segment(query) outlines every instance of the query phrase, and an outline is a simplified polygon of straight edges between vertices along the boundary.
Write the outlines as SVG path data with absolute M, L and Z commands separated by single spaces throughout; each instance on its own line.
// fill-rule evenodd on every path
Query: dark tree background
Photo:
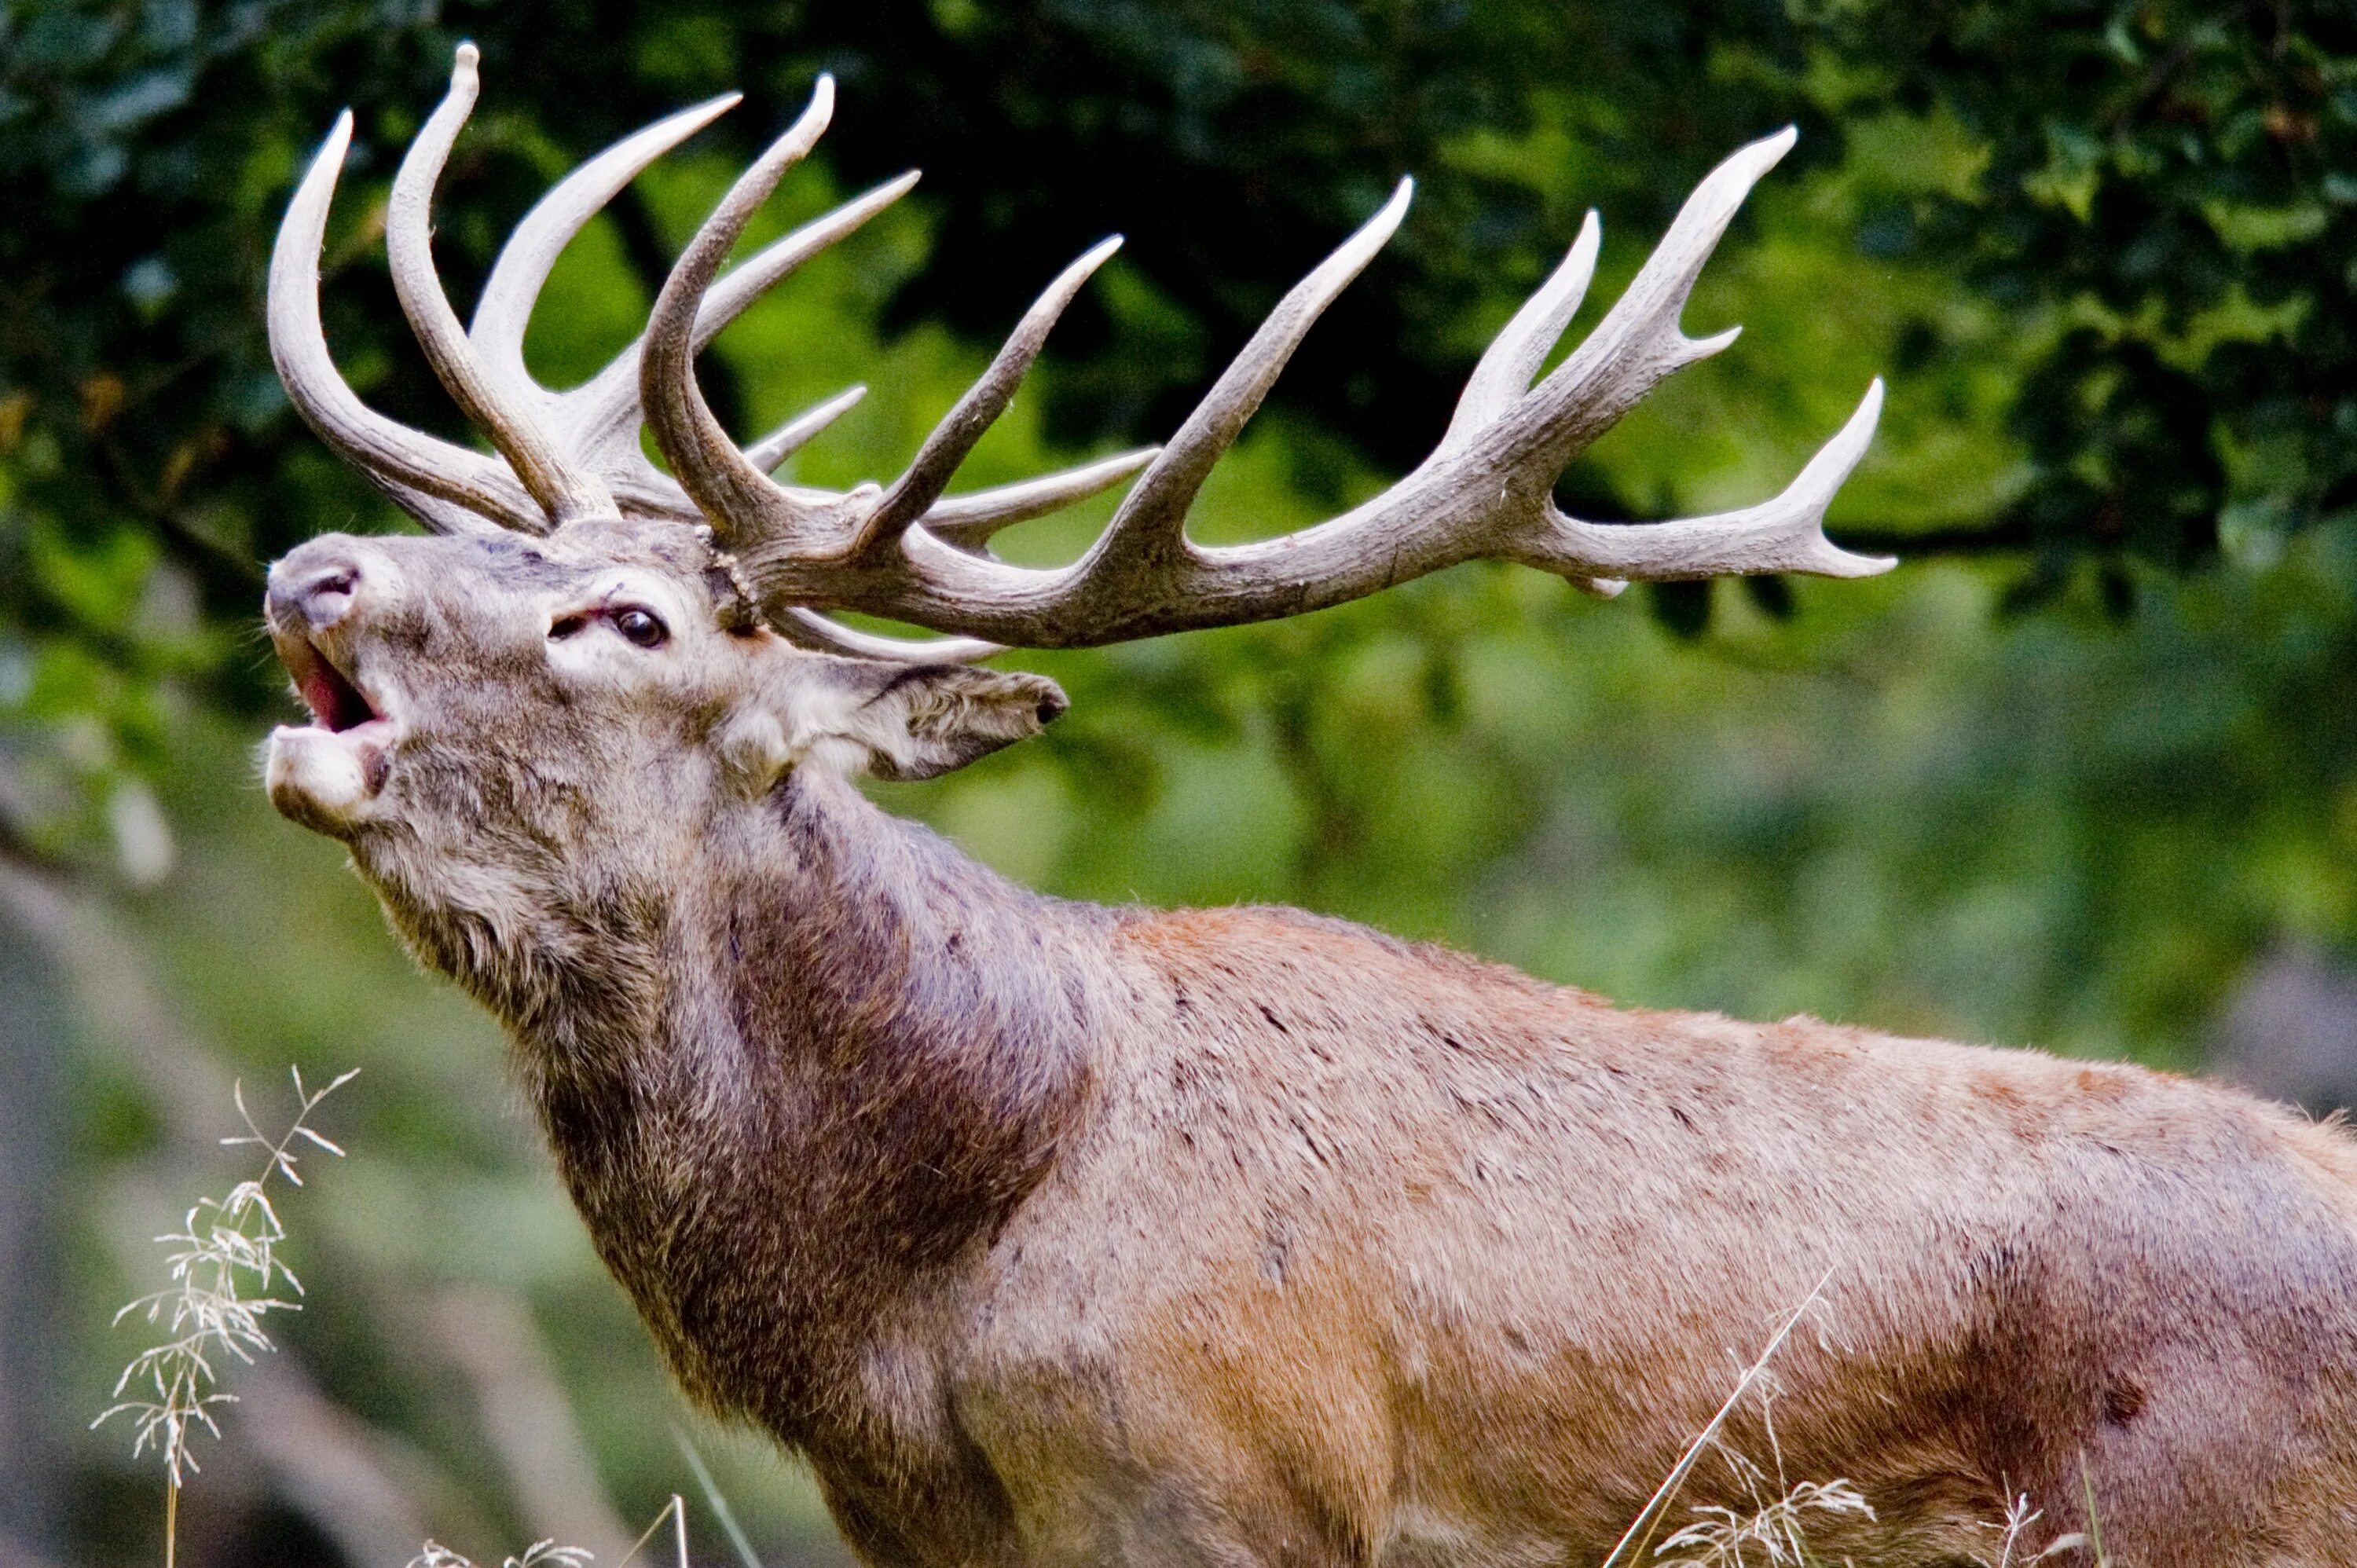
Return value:
M 2351 266 L 2357 265 L 2357 22 L 2341 6 L 2031 3 L 1879 5 L 1450 3 L 1064 4 L 622 5 L 13 0 L 0 17 L 0 435 L 10 493 L 0 521 L 0 624 L 54 655 L 30 711 L 100 719 L 129 766 L 160 765 L 153 681 L 183 671 L 250 702 L 253 674 L 201 634 L 247 613 L 256 564 L 333 514 L 375 514 L 367 491 L 329 465 L 285 409 L 258 327 L 259 284 L 274 219 L 296 170 L 339 105 L 359 112 L 355 182 L 381 182 L 463 36 L 485 48 L 486 106 L 447 185 L 440 257 L 462 301 L 546 171 L 521 148 L 584 152 L 687 100 L 739 87 L 751 100 L 716 133 L 741 152 L 791 113 L 822 68 L 842 80 L 844 128 L 822 151 L 847 184 L 925 166 L 931 259 L 893 295 L 885 328 L 937 320 L 981 341 L 1083 244 L 1118 229 L 1143 287 L 1087 295 L 1059 335 L 1049 434 L 1070 443 L 1158 435 L 1308 259 L 1366 213 L 1403 170 L 1425 182 L 1409 231 L 1313 338 L 1276 397 L 1392 471 L 1419 457 L 1463 374 L 1468 308 L 1539 278 L 1570 238 L 1578 209 L 1450 149 L 1469 135 L 1555 132 L 1576 155 L 1580 197 L 1651 232 L 1707 166 L 1749 134 L 1796 119 L 1805 161 L 1838 161 L 1845 120 L 1889 105 L 1953 121 L 1986 150 L 1970 194 L 1892 195 L 1857 236 L 1870 253 L 1938 257 L 2001 309 L 2073 312 L 2028 369 L 2011 413 L 2033 468 L 2027 487 L 1990 514 L 1910 541 L 1911 553 L 2000 551 L 2024 559 L 2017 603 L 2049 597 L 2090 564 L 2122 608 L 2133 594 L 2125 557 L 2199 570 L 2226 531 L 2274 534 L 2345 522 L 2357 468 Z M 450 414 L 400 334 L 378 255 L 354 234 L 330 303 L 332 336 L 386 410 L 445 429 Z M 200 618 L 161 641 L 130 626 L 129 586 L 161 554 L 198 589 Z M 616 208 L 630 262 L 650 287 L 669 259 L 640 198 Z M 1591 514 L 1633 513 L 1601 474 L 1582 469 L 1568 486 Z M 73 836 L 16 822 L 51 850 Z M 1691 626 L 1694 589 L 1663 607 Z

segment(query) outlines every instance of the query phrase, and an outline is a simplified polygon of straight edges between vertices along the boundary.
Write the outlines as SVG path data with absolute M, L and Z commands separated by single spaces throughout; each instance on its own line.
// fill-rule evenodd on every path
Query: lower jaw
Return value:
M 317 726 L 282 726 L 271 735 L 265 759 L 265 784 L 274 805 L 282 814 L 310 829 L 340 837 L 364 823 L 384 783 L 389 768 L 389 730 L 381 721 L 376 721 L 337 733 Z

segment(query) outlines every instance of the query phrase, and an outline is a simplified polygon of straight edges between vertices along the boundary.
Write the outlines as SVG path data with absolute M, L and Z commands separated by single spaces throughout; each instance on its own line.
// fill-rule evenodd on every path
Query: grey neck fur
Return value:
M 754 1419 L 787 1443 L 834 1446 L 876 1419 L 861 1365 L 895 1318 L 920 1314 L 1042 1176 L 1081 1112 L 1100 1002 L 1083 977 L 1113 918 L 1104 910 L 1047 900 L 1007 883 L 923 829 L 884 814 L 842 779 L 796 773 L 757 811 L 711 825 L 694 886 L 540 893 L 530 929 L 489 935 L 485 919 L 384 891 L 420 955 L 475 992 L 509 1026 L 534 1106 L 598 1251 L 635 1300 L 682 1382 L 702 1403 Z

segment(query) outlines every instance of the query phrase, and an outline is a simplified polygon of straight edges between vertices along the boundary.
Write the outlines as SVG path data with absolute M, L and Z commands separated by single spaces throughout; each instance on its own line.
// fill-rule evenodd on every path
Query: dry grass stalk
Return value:
M 1641 1561 L 1663 1514 L 1690 1473 L 1706 1452 L 1720 1451 L 1717 1436 L 1735 1410 L 1768 1380 L 1770 1364 L 1803 1320 L 1820 1301 L 1834 1271 L 1830 1269 L 1803 1302 L 1790 1313 L 1752 1363 L 1739 1376 L 1733 1391 L 1686 1449 L 1598 1568 L 1614 1568 L 1624 1563 Z
M 587 1568 L 594 1555 L 585 1549 L 559 1544 L 552 1538 L 535 1542 L 519 1556 L 510 1556 L 503 1560 L 502 1568 Z M 471 1559 L 429 1540 L 407 1568 L 476 1568 Z
M 1984 1558 L 1975 1558 L 1985 1568 L 2026 1568 L 2059 1555 L 2090 1546 L 2090 1537 L 2076 1531 L 2060 1536 L 2034 1555 L 2021 1556 L 2029 1530 L 2042 1516 L 2042 1511 L 2034 1509 L 2026 1492 L 2014 1497 L 2003 1523 L 1987 1528 L 2001 1530 L 1998 1556 L 1993 1563 Z M 2097 1568 L 2107 1568 L 2107 1559 L 2097 1557 Z
M 1809 1551 L 1803 1522 L 1812 1515 L 1874 1519 L 1876 1513 L 1861 1492 L 1846 1479 L 1793 1482 L 1788 1478 L 1772 1414 L 1776 1385 L 1766 1361 L 1777 1347 L 1775 1342 L 1738 1381 L 1757 1389 L 1774 1474 L 1706 1432 L 1702 1441 L 1724 1460 L 1748 1498 L 1749 1510 L 1720 1505 L 1697 1505 L 1694 1520 L 1669 1535 L 1653 1552 L 1653 1561 L 1664 1568 L 1804 1568 L 1819 1561 Z
M 140 1316 L 166 1336 L 128 1362 L 112 1391 L 115 1402 L 92 1422 L 94 1427 L 120 1415 L 133 1419 L 135 1458 L 152 1451 L 158 1455 L 167 1472 L 166 1565 L 170 1568 L 176 1557 L 178 1500 L 187 1478 L 199 1471 L 191 1445 L 199 1429 L 220 1435 L 213 1411 L 237 1397 L 218 1389 L 221 1371 L 231 1359 L 249 1363 L 275 1348 L 263 1323 L 273 1313 L 300 1310 L 297 1301 L 273 1293 L 281 1288 L 300 1297 L 302 1283 L 279 1254 L 286 1233 L 267 1189 L 274 1177 L 299 1188 L 298 1145 L 305 1144 L 340 1157 L 344 1151 L 307 1124 L 320 1102 L 356 1075 L 349 1070 L 317 1091 L 308 1090 L 296 1069 L 292 1074 L 299 1109 L 285 1133 L 274 1138 L 261 1132 L 237 1085 L 232 1095 L 247 1133 L 221 1140 L 223 1146 L 261 1148 L 266 1155 L 258 1175 L 232 1187 L 225 1198 L 200 1197 L 186 1213 L 183 1230 L 156 1239 L 172 1250 L 167 1258 L 170 1285 L 125 1304 L 113 1321 Z
M 1762 1372 L 1760 1381 L 1763 1416 L 1775 1468 L 1773 1476 L 1740 1453 L 1714 1441 L 1712 1445 L 1734 1473 L 1750 1503 L 1749 1512 L 1722 1505 L 1699 1505 L 1692 1510 L 1697 1518 L 1663 1541 L 1653 1552 L 1654 1561 L 1663 1568 L 1802 1568 L 1817 1562 L 1808 1550 L 1804 1522 L 1810 1515 L 1875 1518 L 1874 1509 L 1848 1480 L 1792 1482 L 1787 1478 L 1772 1418 L 1772 1388 Z
M 1654 1561 L 1664 1568 L 1749 1568 L 1756 1563 L 1770 1568 L 1801 1568 L 1814 1562 L 1807 1548 L 1803 1521 L 1809 1514 L 1874 1517 L 1866 1499 L 1846 1479 L 1823 1483 L 1800 1482 L 1771 1499 L 1756 1500 L 1750 1514 L 1714 1504 L 1694 1509 L 1701 1517 L 1666 1538 L 1655 1551 Z
M 675 1568 L 690 1568 L 683 1499 L 675 1494 L 614 1566 L 625 1568 L 668 1521 L 673 1526 Z M 558 1544 L 553 1538 L 535 1542 L 522 1554 L 504 1558 L 501 1568 L 588 1568 L 595 1555 L 580 1547 Z M 406 1568 L 477 1568 L 470 1558 L 429 1540 Z
M 674 1424 L 673 1434 L 714 1514 L 745 1568 L 764 1568 L 727 1501 L 698 1452 L 684 1432 Z

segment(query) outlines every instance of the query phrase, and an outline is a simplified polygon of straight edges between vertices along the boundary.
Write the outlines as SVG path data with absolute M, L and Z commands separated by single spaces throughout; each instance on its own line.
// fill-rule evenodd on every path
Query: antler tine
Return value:
M 507 471 L 480 453 L 406 427 L 370 409 L 340 377 L 327 344 L 320 317 L 318 269 L 329 207 L 352 134 L 353 118 L 348 110 L 340 114 L 292 199 L 274 246 L 268 280 L 267 330 L 274 360 L 296 410 L 322 439 L 435 532 L 474 532 L 502 526 L 537 532 L 545 530 L 546 519 Z
M 1752 507 L 1697 518 L 1641 524 L 1597 524 L 1572 518 L 1548 504 L 1548 529 L 1538 540 L 1512 553 L 1523 564 L 1592 578 L 1599 570 L 1654 581 L 1707 578 L 1716 575 L 1798 571 L 1846 579 L 1878 575 L 1898 564 L 1895 557 L 1861 555 L 1837 547 L 1822 533 L 1824 513 L 1870 444 L 1884 400 L 1884 384 L 1878 376 L 1847 422 L 1779 496 Z
M 803 225 L 721 275 L 709 290 L 697 312 L 694 344 L 699 350 L 769 289 L 816 254 L 848 236 L 908 193 L 920 180 L 920 171 L 911 170 L 874 188 Z
M 969 551 L 982 549 L 999 532 L 1017 523 L 1051 513 L 1111 487 L 1151 463 L 1162 448 L 1149 446 L 1039 478 L 948 498 L 933 505 L 919 521 L 920 526 L 937 537 Z
M 1598 215 L 1590 209 L 1570 250 L 1554 274 L 1518 310 L 1477 363 L 1435 455 L 1436 459 L 1460 451 L 1528 392 L 1531 383 L 1582 302 L 1591 281 L 1601 239 Z M 1582 590 L 1600 598 L 1612 598 L 1626 588 L 1626 581 L 1566 572 L 1566 578 Z
M 1510 460 L 1521 465 L 1523 440 L 1534 446 L 1527 458 L 1533 467 L 1556 473 L 1663 378 L 1732 344 L 1741 333 L 1738 327 L 1699 341 L 1684 335 L 1678 317 L 1705 264 L 1750 189 L 1793 145 L 1798 132 L 1789 127 L 1739 149 L 1714 168 L 1689 197 L 1647 262 L 1593 332 L 1511 416 L 1523 433 Z
M 522 355 L 523 342 L 533 306 L 559 255 L 587 223 L 640 172 L 741 101 L 741 94 L 731 92 L 674 113 L 617 142 L 560 180 L 520 221 L 498 258 L 479 298 L 468 337 L 491 369 L 514 387 L 533 386 Z
M 697 353 L 759 297 L 816 254 L 848 236 L 906 194 L 919 180 L 918 171 L 910 171 L 866 192 L 800 227 L 721 274 L 705 294 L 697 309 L 692 338 L 692 349 Z M 612 446 L 630 456 L 638 456 L 637 434 L 640 419 L 642 335 L 580 388 L 565 395 L 569 423 L 585 446 L 601 451 Z M 784 452 L 764 463 L 750 448 L 748 456 L 766 473 L 784 458 Z
M 864 384 L 854 386 L 794 417 L 772 433 L 743 448 L 748 461 L 763 472 L 769 474 L 865 398 L 867 389 Z
M 1210 471 L 1240 434 L 1318 317 L 1364 267 L 1397 229 L 1413 197 L 1414 181 L 1404 177 L 1383 207 L 1284 297 L 1164 448 L 1126 498 L 1084 565 L 1084 572 L 1121 571 L 1138 559 L 1161 560 L 1185 553 L 1184 517 Z
M 803 607 L 790 607 L 774 618 L 780 633 L 799 646 L 856 657 L 917 663 L 974 662 L 1006 650 L 1003 645 L 978 639 L 953 637 L 918 640 L 886 637 L 856 630 Z
M 1531 383 L 1582 302 L 1592 278 L 1600 243 L 1600 223 L 1591 209 L 1565 260 L 1517 312 L 1486 350 L 1471 374 L 1436 455 L 1446 456 L 1465 446 L 1530 390 Z
M 380 474 L 364 474 L 371 484 L 431 533 L 446 535 L 474 535 L 497 536 L 505 531 L 504 526 L 483 518 L 465 508 Z
M 647 424 L 679 481 L 709 519 L 718 539 L 730 549 L 748 535 L 804 532 L 831 509 L 797 498 L 772 481 L 738 449 L 713 414 L 694 378 L 695 329 L 700 308 L 722 262 L 756 210 L 790 168 L 806 156 L 828 124 L 834 97 L 832 77 L 821 75 L 804 114 L 741 176 L 678 258 L 657 299 L 640 345 L 640 399 Z
M 456 51 L 449 91 L 414 139 L 395 177 L 387 219 L 386 244 L 397 296 L 436 375 L 470 420 L 484 431 L 553 523 L 615 511 L 613 499 L 602 482 L 569 463 L 531 417 L 532 387 L 505 385 L 477 355 L 438 282 L 431 256 L 430 209 L 433 189 L 453 145 L 477 98 L 479 49 L 463 42 Z
M 863 522 L 852 550 L 861 554 L 900 534 L 939 499 L 952 477 L 979 439 L 1007 407 L 1054 324 L 1089 277 L 1117 251 L 1123 240 L 1116 234 L 1098 243 L 1065 268 L 1031 306 L 985 371 L 930 434 L 909 466 Z

